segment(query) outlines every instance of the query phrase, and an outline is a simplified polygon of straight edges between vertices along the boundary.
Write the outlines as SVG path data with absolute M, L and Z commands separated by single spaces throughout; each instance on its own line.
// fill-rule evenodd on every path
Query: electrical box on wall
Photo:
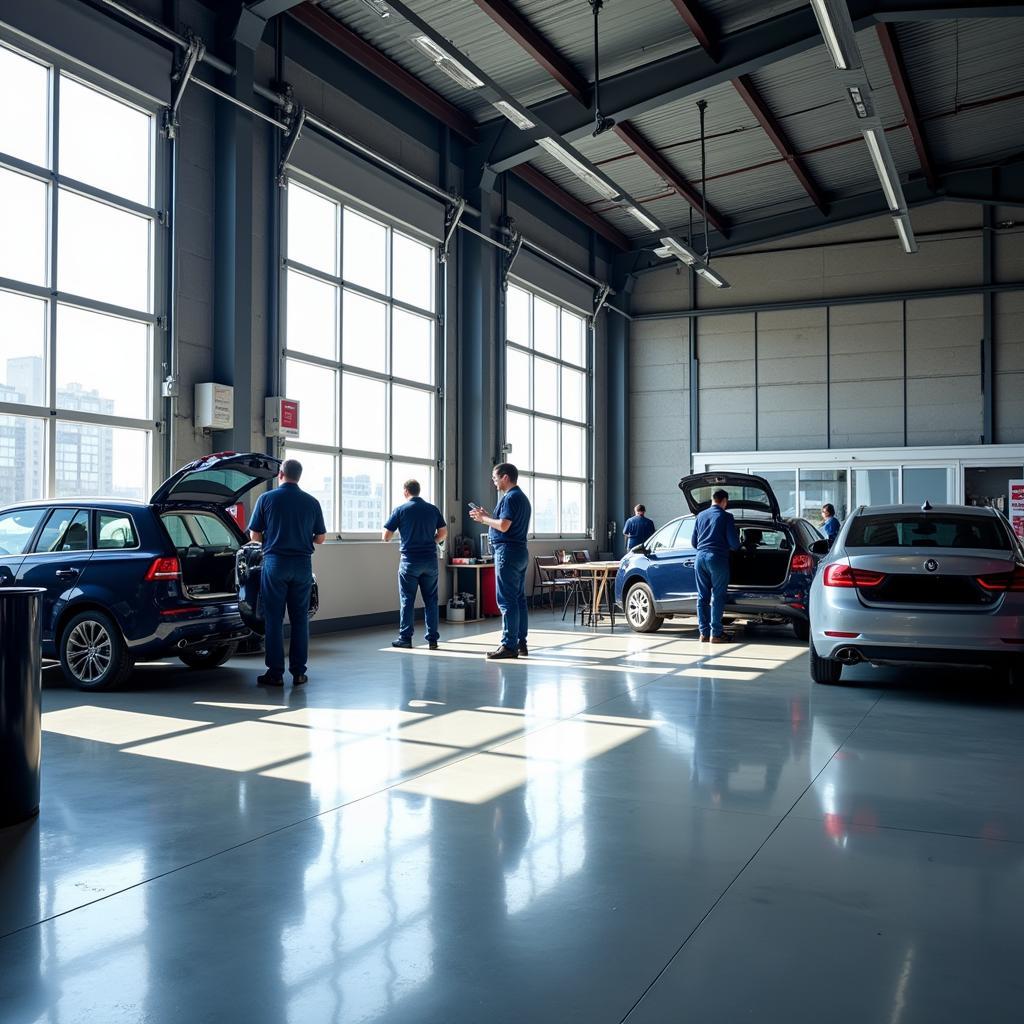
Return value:
M 233 428 L 233 386 L 215 383 L 199 383 L 195 385 L 194 410 L 194 422 L 196 430 L 225 430 Z
M 268 397 L 265 401 L 265 433 L 267 437 L 294 437 L 299 435 L 299 422 L 300 404 L 297 400 L 293 400 L 281 397 Z

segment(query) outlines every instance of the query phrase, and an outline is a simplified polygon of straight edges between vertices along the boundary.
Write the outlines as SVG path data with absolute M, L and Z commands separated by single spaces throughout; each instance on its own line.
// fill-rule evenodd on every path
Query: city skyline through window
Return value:
M 417 478 L 425 500 L 435 500 L 439 403 L 437 373 L 435 278 L 436 248 L 294 180 L 287 187 L 285 285 L 285 393 L 300 403 L 300 434 L 288 442 L 286 454 L 303 463 L 303 485 L 320 500 L 329 531 L 349 535 L 378 535 L 392 507 L 401 502 L 403 481 Z
M 5 226 L 0 268 L 0 504 L 49 497 L 113 497 L 145 499 L 151 494 L 154 405 L 154 246 L 156 230 L 153 115 L 54 66 L 0 44 L 0 81 L 10 94 L 22 97 L 0 112 L 0 217 Z

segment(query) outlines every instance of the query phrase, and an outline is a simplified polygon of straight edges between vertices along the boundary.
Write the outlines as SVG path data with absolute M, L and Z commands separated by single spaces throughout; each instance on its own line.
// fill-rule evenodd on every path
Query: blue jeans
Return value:
M 439 639 L 438 622 L 438 569 L 436 557 L 430 561 L 411 562 L 402 557 L 398 571 L 398 578 L 400 597 L 400 640 L 411 641 L 414 633 L 414 609 L 417 592 L 422 593 L 424 604 L 427 643 L 435 642 Z
M 291 627 L 289 650 L 289 671 L 294 675 L 304 674 L 307 668 L 309 627 L 309 604 L 313 578 L 310 556 L 267 555 L 263 559 L 260 590 L 260 596 L 265 624 L 265 664 L 272 674 L 283 676 L 284 669 L 283 625 L 286 607 Z
M 502 631 L 501 644 L 511 650 L 517 650 L 519 645 L 526 642 L 528 629 L 528 614 L 525 587 L 525 579 L 529 561 L 529 553 L 525 545 L 496 544 L 494 548 L 496 591 L 496 600 L 502 615 Z
M 728 553 L 708 551 L 697 551 L 695 567 L 698 598 L 697 606 L 698 628 L 701 636 L 723 636 L 723 612 L 730 575 L 730 558 Z

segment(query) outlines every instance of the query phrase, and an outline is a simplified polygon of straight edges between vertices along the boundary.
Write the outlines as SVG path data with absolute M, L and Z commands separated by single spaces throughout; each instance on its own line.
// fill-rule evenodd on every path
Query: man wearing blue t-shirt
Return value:
M 824 503 L 822 507 L 822 521 L 821 530 L 828 542 L 830 548 L 832 547 L 841 529 L 842 524 L 837 518 L 834 505 L 830 503 Z
M 622 530 L 625 537 L 626 552 L 631 551 L 633 547 L 645 543 L 656 531 L 655 523 L 646 516 L 646 507 L 642 504 L 637 504 L 634 509 L 634 515 L 627 519 Z
M 263 685 L 282 686 L 284 673 L 283 624 L 286 607 L 291 627 L 289 647 L 289 665 L 295 686 L 307 683 L 308 627 L 310 595 L 313 582 L 311 558 L 315 546 L 325 542 L 326 528 L 319 500 L 298 488 L 303 466 L 296 460 L 287 458 L 280 467 L 278 488 L 260 495 L 254 507 L 248 526 L 251 539 L 262 543 L 263 549 L 260 594 L 265 623 L 265 660 L 267 672 L 256 680 Z
M 489 527 L 489 536 L 494 553 L 497 602 L 502 615 L 502 634 L 500 647 L 486 655 L 489 660 L 512 659 L 528 655 L 527 639 L 528 621 L 525 581 L 528 562 L 527 538 L 532 511 L 530 501 L 518 486 L 518 470 L 514 465 L 503 462 L 492 469 L 492 480 L 500 495 L 492 516 L 488 516 L 481 507 L 475 507 L 469 512 L 474 521 Z
M 696 582 L 698 597 L 697 607 L 700 641 L 715 644 L 727 643 L 723 626 L 723 611 L 730 575 L 730 551 L 738 549 L 740 542 L 734 518 L 726 509 L 728 504 L 728 492 L 719 488 L 712 494 L 712 504 L 697 515 L 691 537 L 691 545 L 696 551 Z
M 383 529 L 382 539 L 389 542 L 397 531 L 401 537 L 401 556 L 398 573 L 400 600 L 400 637 L 391 644 L 396 648 L 411 648 L 414 629 L 414 611 L 417 592 L 421 592 L 424 602 L 426 638 L 430 650 L 438 649 L 438 557 L 437 544 L 448 536 L 444 518 L 439 509 L 420 496 L 421 487 L 418 481 L 410 479 L 403 484 L 404 503 L 393 510 Z

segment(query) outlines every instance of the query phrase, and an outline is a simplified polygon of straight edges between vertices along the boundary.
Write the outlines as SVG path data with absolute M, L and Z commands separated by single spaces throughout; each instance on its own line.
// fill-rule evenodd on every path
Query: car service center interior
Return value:
M 661 1024 L 742 1021 L 926 1024 L 1020 1020 L 1024 994 L 1024 190 L 1024 2 L 967 0 L 0 0 L 0 1021 L 7 1023 Z M 269 509 L 300 508 L 310 549 L 288 554 Z M 411 510 L 436 507 L 411 592 Z M 288 587 L 290 676 L 274 662 Z

